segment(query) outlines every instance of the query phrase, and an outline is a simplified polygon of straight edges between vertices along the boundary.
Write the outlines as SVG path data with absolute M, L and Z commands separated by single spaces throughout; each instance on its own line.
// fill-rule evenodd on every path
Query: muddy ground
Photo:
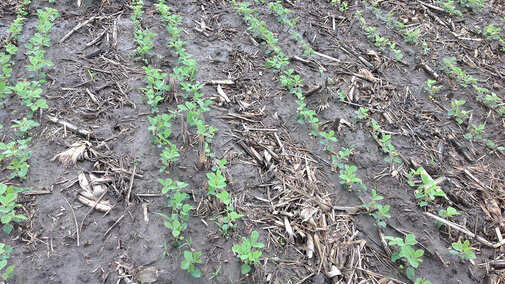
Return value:
M 505 143 L 504 119 L 476 100 L 472 90 L 462 88 L 439 69 L 443 57 L 456 56 L 461 67 L 503 98 L 504 74 L 503 51 L 470 31 L 474 25 L 499 24 L 505 7 L 497 1 L 480 11 L 463 10 L 464 20 L 455 20 L 448 14 L 428 8 L 419 2 L 399 1 L 381 3 L 381 9 L 394 12 L 422 29 L 421 37 L 430 45 L 430 53 L 422 55 L 420 46 L 405 43 L 399 34 L 390 29 L 359 1 L 351 1 L 348 10 L 344 12 L 324 1 L 286 1 L 282 3 L 300 18 L 296 28 L 315 50 L 334 59 L 315 56 L 308 64 L 293 59 L 291 63 L 304 80 L 306 91 L 325 85 L 307 98 L 310 108 L 321 107 L 317 117 L 337 132 L 338 146 L 355 146 L 350 162 L 370 190 L 349 192 L 340 185 L 339 175 L 330 168 L 328 156 L 319 141 L 310 136 L 307 126 L 297 123 L 295 99 L 280 84 L 278 75 L 265 66 L 265 47 L 252 34 L 228 1 L 169 1 L 174 13 L 181 15 L 187 50 L 197 62 L 199 82 L 228 79 L 235 83 L 221 86 L 232 102 L 220 103 L 215 85 L 208 83 L 202 91 L 216 102 L 204 119 L 219 130 L 211 146 L 217 157 L 228 159 L 227 179 L 235 208 L 245 216 L 229 236 L 223 237 L 211 218 L 218 215 L 214 201 L 207 196 L 205 172 L 197 167 L 198 142 L 192 131 L 189 144 L 183 142 L 183 129 L 179 119 L 174 125 L 172 141 L 180 147 L 181 158 L 167 173 L 160 173 L 159 150 L 150 140 L 149 122 L 150 108 L 144 104 L 142 63 L 133 61 L 133 25 L 128 1 L 105 1 L 101 4 L 85 2 L 79 9 L 74 1 L 35 1 L 31 3 L 16 58 L 13 80 L 28 77 L 24 44 L 34 32 L 36 9 L 50 6 L 61 11 L 51 34 L 52 44 L 46 56 L 56 64 L 47 70 L 48 78 L 44 93 L 50 109 L 34 118 L 42 124 L 33 134 L 28 179 L 19 185 L 32 189 L 20 199 L 21 211 L 30 218 L 8 235 L 0 231 L 0 239 L 15 248 L 9 261 L 16 266 L 9 283 L 205 283 L 332 283 L 326 275 L 331 266 L 319 250 L 311 260 L 306 255 L 306 241 L 300 234 L 290 241 L 282 223 L 284 219 L 275 206 L 287 187 L 301 193 L 286 210 L 305 202 L 316 207 L 328 200 L 332 218 L 325 230 L 342 253 L 335 263 L 344 275 L 333 278 L 341 283 L 380 283 L 409 282 L 400 268 L 389 260 L 372 217 L 363 211 L 353 213 L 339 208 L 360 206 L 374 187 L 393 208 L 384 235 L 399 236 L 406 232 L 414 233 L 427 252 L 415 275 L 436 283 L 503 283 L 504 272 L 490 263 L 503 258 L 503 247 L 488 248 L 473 238 L 477 258 L 471 262 L 461 261 L 448 250 L 452 242 L 469 237 L 454 230 L 438 229 L 424 211 L 436 213 L 450 205 L 462 213 L 452 221 L 494 243 L 498 241 L 495 228 L 504 232 L 504 158 L 501 152 L 491 154 L 480 143 L 471 143 L 463 138 L 467 125 L 460 125 L 446 115 L 453 97 L 467 100 L 466 108 L 473 109 L 473 120 L 486 123 L 486 137 L 501 146 Z M 170 246 L 170 234 L 158 212 L 167 212 L 167 199 L 161 195 L 157 179 L 168 177 L 186 182 L 193 209 L 185 234 L 196 250 L 203 251 L 202 278 L 196 279 L 180 268 L 181 250 Z M 91 209 L 77 201 L 79 172 L 92 172 L 112 179 L 105 197 L 114 208 L 106 214 Z M 150 64 L 170 73 L 178 60 L 167 46 L 168 35 L 152 1 L 145 1 L 143 26 L 158 34 Z M 421 210 L 411 188 L 401 172 L 422 165 L 434 179 L 446 177 L 440 185 L 448 196 Z M 393 168 L 370 135 L 370 125 L 355 119 L 357 106 L 369 107 L 373 116 L 392 136 L 393 144 L 404 160 L 402 166 Z M 240 274 L 240 263 L 230 248 L 255 229 L 266 246 L 259 266 L 247 277 Z M 405 55 L 400 63 L 370 43 L 353 14 L 358 10 L 383 35 L 395 40 Z M 254 4 L 261 18 L 279 39 L 279 44 L 289 57 L 302 56 L 302 51 L 287 30 L 263 4 Z M 74 142 L 90 141 L 97 155 L 69 167 L 51 159 Z M 8 125 L 27 111 L 14 93 L 0 111 L 3 140 L 15 135 Z M 422 67 L 424 63 L 440 73 L 441 91 L 431 99 L 420 87 L 431 76 Z M 240 141 L 263 154 L 267 148 L 274 153 L 275 168 L 270 170 L 256 160 L 240 145 Z M 47 119 L 47 115 L 61 118 L 94 133 L 94 137 L 83 137 Z M 14 17 L 14 6 L 7 5 L 0 15 L 0 38 Z M 466 161 L 449 138 L 450 134 L 466 146 L 475 158 L 473 162 Z M 59 44 L 59 40 L 79 23 L 93 16 L 100 16 Z M 354 97 L 343 104 L 336 95 L 338 91 L 348 92 L 356 79 Z M 366 68 L 374 77 L 373 82 L 354 76 Z M 159 109 L 166 112 L 177 107 L 177 102 L 163 103 Z M 16 184 L 20 182 L 7 179 L 8 173 L 2 163 L 1 181 Z M 433 14 L 453 28 L 459 39 L 445 26 L 436 21 Z M 104 38 L 90 47 L 85 46 L 104 32 Z M 279 147 L 275 134 L 283 142 L 284 150 Z M 336 83 L 326 88 L 327 77 Z M 86 89 L 96 95 L 93 101 Z M 209 279 L 219 267 L 216 278 Z

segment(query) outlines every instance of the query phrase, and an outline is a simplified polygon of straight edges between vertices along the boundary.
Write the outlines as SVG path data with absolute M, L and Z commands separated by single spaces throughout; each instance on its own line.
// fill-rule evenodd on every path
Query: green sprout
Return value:
M 476 258 L 474 251 L 473 253 L 474 248 L 470 246 L 470 243 L 467 239 L 463 244 L 459 239 L 458 242 L 456 242 L 452 243 L 452 248 L 450 251 L 451 254 L 458 255 L 460 256 L 461 260 L 471 260 Z
M 4 270 L 1 276 L 3 280 L 6 280 L 12 276 L 13 271 L 15 267 L 14 265 L 11 265 L 7 267 L 8 261 L 10 257 L 10 253 L 12 252 L 12 247 L 3 243 L 0 243 L 0 273 L 3 269 Z
M 417 278 L 414 283 L 415 284 L 433 284 L 429 281 L 427 280 L 425 280 L 422 278 Z
M 26 216 L 20 214 L 16 214 L 16 210 L 20 205 L 16 204 L 16 200 L 20 192 L 25 191 L 29 191 L 29 189 L 22 188 L 18 188 L 13 186 L 8 186 L 4 184 L 0 184 L 0 218 L 3 225 L 3 229 L 8 235 L 13 230 L 13 226 L 10 222 L 14 222 L 18 223 L 22 221 L 27 220 Z
M 354 146 L 355 145 L 352 145 L 348 148 L 342 147 L 340 151 L 335 155 L 333 155 L 331 156 L 332 160 L 332 167 L 341 169 L 344 168 L 344 162 L 347 161 L 348 161 L 349 157 L 353 154 Z
M 390 209 L 390 205 L 382 205 L 377 202 L 383 199 L 383 196 L 377 194 L 376 190 L 372 188 L 370 197 L 371 201 L 370 202 L 362 205 L 362 207 L 366 208 L 368 211 L 372 211 L 369 214 L 376 219 L 376 221 L 373 225 L 378 225 L 382 227 L 386 226 L 385 218 L 391 218 L 391 216 L 388 212 Z
M 448 112 L 449 116 L 454 118 L 458 123 L 458 124 L 462 124 L 464 121 L 473 110 L 466 111 L 461 109 L 460 107 L 464 105 L 467 102 L 464 100 L 452 100 L 451 103 L 451 108 Z
M 355 111 L 356 115 L 357 115 L 357 119 L 360 120 L 367 118 L 369 115 L 369 110 L 368 108 L 360 107 L 359 109 Z
M 454 208 L 449 206 L 447 209 L 441 209 L 439 212 L 439 216 L 445 219 L 449 219 L 450 218 L 453 216 L 460 215 L 460 213 Z M 437 220 L 435 220 L 435 224 L 439 229 L 442 225 L 443 227 L 443 223 Z
M 409 279 L 413 279 L 415 275 L 414 270 L 419 267 L 419 263 L 423 261 L 422 257 L 424 254 L 424 250 L 421 249 L 415 250 L 412 246 L 416 245 L 417 243 L 415 235 L 411 234 L 406 234 L 405 239 L 388 236 L 385 237 L 386 240 L 390 240 L 389 245 L 396 245 L 400 250 L 393 252 L 391 258 L 393 262 L 397 262 L 395 261 L 400 260 L 404 263 L 401 266 L 402 269 L 406 268 L 406 274 Z
M 422 88 L 426 91 L 428 91 L 430 95 L 433 95 L 437 93 L 442 87 L 443 86 L 436 86 L 437 81 L 433 80 L 427 80 L 422 86 Z
M 185 270 L 190 273 L 193 277 L 198 278 L 202 275 L 200 269 L 196 268 L 194 264 L 202 263 L 202 260 L 198 258 L 201 256 L 201 252 L 198 252 L 184 251 L 184 258 L 185 258 L 181 263 L 181 268 Z
M 257 242 L 259 235 L 257 231 L 252 231 L 250 239 L 242 237 L 243 240 L 241 245 L 235 245 L 232 247 L 232 251 L 237 254 L 240 259 L 242 260 L 243 264 L 241 268 L 241 273 L 247 275 L 252 270 L 251 265 L 255 266 L 259 264 L 259 258 L 262 254 L 262 252 L 258 250 L 254 250 L 253 248 L 263 248 L 264 244 L 260 242 Z
M 320 143 L 324 145 L 324 149 L 327 151 L 332 151 L 333 149 L 334 148 L 330 145 L 328 144 L 331 142 L 337 142 L 337 138 L 335 137 L 334 136 L 335 132 L 332 130 L 328 131 L 330 132 L 325 132 L 321 131 L 319 134 L 324 138 L 320 140 Z
M 15 123 L 10 127 L 14 128 L 18 128 L 17 132 L 16 130 L 16 135 L 21 136 L 23 136 L 33 128 L 38 127 L 40 124 L 38 122 L 31 120 L 30 120 L 25 117 L 20 121 L 16 120 L 12 121 Z
M 418 186 L 417 192 L 415 196 L 419 199 L 419 205 L 422 207 L 426 206 L 431 201 L 435 200 L 436 197 L 445 197 L 446 195 L 430 176 L 426 172 L 423 168 L 419 168 L 414 174 L 420 175 L 422 180 L 422 185 Z
M 366 190 L 366 186 L 363 184 L 361 179 L 357 177 L 356 178 L 355 172 L 357 169 L 357 167 L 353 165 L 352 166 L 344 165 L 344 166 L 343 170 L 342 168 L 339 176 L 341 180 L 339 184 L 346 185 L 349 191 L 352 191 L 353 185 L 356 184 L 363 186 L 361 187 Z

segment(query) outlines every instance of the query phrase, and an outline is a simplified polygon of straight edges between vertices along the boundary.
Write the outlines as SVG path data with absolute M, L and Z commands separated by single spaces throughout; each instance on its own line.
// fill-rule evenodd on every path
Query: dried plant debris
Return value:
M 107 212 L 112 208 L 109 201 L 103 200 L 103 198 L 107 191 L 107 186 L 104 184 L 112 181 L 108 179 L 100 178 L 92 174 L 87 175 L 83 172 L 80 172 L 78 176 L 79 185 L 81 189 L 79 192 L 78 199 L 80 202 L 88 206 L 96 209 L 100 211 Z
M 82 190 L 78 199 L 89 206 L 98 208 L 103 211 L 107 208 L 99 204 L 94 203 L 107 188 L 106 184 L 109 184 L 112 189 L 111 193 L 119 198 L 119 200 L 124 200 L 131 196 L 136 197 L 135 192 L 132 192 L 134 178 L 143 178 L 141 171 L 137 170 L 134 164 L 135 158 L 126 155 L 120 157 L 112 151 L 101 152 L 95 149 L 104 147 L 94 147 L 89 141 L 80 141 L 74 143 L 66 150 L 53 157 L 51 161 L 57 160 L 66 165 L 72 164 L 75 166 L 78 160 L 87 160 L 93 162 L 93 169 L 88 169 L 91 173 L 87 175 L 82 172 L 78 174 L 78 180 Z M 97 175 L 101 176 L 99 179 Z
M 337 213 L 332 205 L 332 201 L 325 189 L 329 186 L 320 180 L 319 163 L 314 160 L 303 147 L 281 137 L 279 142 L 271 132 L 256 131 L 247 133 L 250 143 L 248 153 L 256 160 L 261 159 L 255 155 L 262 149 L 270 149 L 260 152 L 264 154 L 263 162 L 269 165 L 263 168 L 272 174 L 266 185 L 260 187 L 265 189 L 261 197 L 256 197 L 255 202 L 264 202 L 257 207 L 262 207 L 267 203 L 269 210 L 259 212 L 255 209 L 250 209 L 251 216 L 261 216 L 258 222 L 266 222 L 274 226 L 268 226 L 272 243 L 282 247 L 277 238 L 281 236 L 300 253 L 304 253 L 296 261 L 305 263 L 306 272 L 315 275 L 322 273 L 335 284 L 342 280 L 346 283 L 357 283 L 361 281 L 371 281 L 378 278 L 362 271 L 369 270 L 364 256 L 367 250 L 366 241 L 357 239 L 358 232 L 355 228 L 354 222 L 351 216 L 347 214 Z M 267 271 L 266 274 L 278 275 L 280 271 Z
M 51 159 L 51 161 L 57 160 L 63 164 L 68 165 L 72 164 L 75 166 L 78 160 L 86 158 L 89 159 L 90 153 L 96 156 L 96 152 L 91 148 L 91 143 L 87 141 L 80 141 L 73 144 L 65 151 L 58 154 Z

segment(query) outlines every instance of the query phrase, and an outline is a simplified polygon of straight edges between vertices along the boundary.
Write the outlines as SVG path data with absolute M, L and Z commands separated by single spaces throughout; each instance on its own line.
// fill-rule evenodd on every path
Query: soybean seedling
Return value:
M 152 51 L 151 51 L 154 46 L 152 39 L 157 36 L 157 34 L 149 31 L 147 29 L 141 30 L 143 29 L 135 29 L 134 34 L 134 38 L 135 36 L 134 42 L 136 42 L 138 46 L 135 50 L 134 53 L 138 54 L 137 60 L 142 59 L 146 64 L 148 63 L 147 56 L 151 56 L 152 55 Z
M 460 256 L 461 260 L 468 260 L 475 259 L 476 257 L 474 251 L 473 253 L 474 248 L 470 246 L 469 240 L 465 240 L 464 244 L 459 239 L 458 242 L 456 242 L 452 243 L 452 248 L 450 251 L 451 254 L 458 255 Z
M 460 213 L 454 208 L 449 206 L 447 209 L 441 209 L 439 212 L 439 216 L 445 219 L 448 219 L 452 217 L 453 216 L 460 215 Z M 435 220 L 435 224 L 439 229 L 443 224 L 443 223 L 437 220 Z
M 231 205 L 231 199 L 229 193 L 225 190 L 223 189 L 220 193 L 216 194 L 216 197 L 220 199 L 226 207 L 226 211 L 225 215 L 221 218 L 213 218 L 213 220 L 219 219 L 220 222 L 216 222 L 220 227 L 221 232 L 226 236 L 228 234 L 228 230 L 236 227 L 236 220 L 240 219 L 241 218 L 245 216 L 234 211 L 234 207 L 232 206 Z
M 375 209 L 377 204 L 377 201 L 383 200 L 383 196 L 382 196 L 378 194 L 377 193 L 375 189 L 372 189 L 371 192 L 371 196 L 370 194 L 371 201 L 362 205 L 361 206 L 365 208 L 369 211 L 371 211 Z
M 11 88 L 14 91 L 20 96 L 24 105 L 30 108 L 31 112 L 28 113 L 27 116 L 29 118 L 33 117 L 33 115 L 37 110 L 42 109 L 47 109 L 48 107 L 47 103 L 45 99 L 41 98 L 42 90 L 40 86 L 43 81 L 35 82 L 19 81 L 16 85 Z
M 347 1 L 335 0 L 331 0 L 331 4 L 332 4 L 338 7 L 340 12 L 344 12 L 344 11 L 348 10 L 348 5 L 349 5 Z
M 148 130 L 152 131 L 154 135 L 151 139 L 151 142 L 158 145 L 158 147 L 162 147 L 163 145 L 170 144 L 170 137 L 172 133 L 171 127 L 172 127 L 171 121 L 174 115 L 164 114 L 166 113 L 152 117 L 148 116 L 148 119 L 151 124 L 148 128 Z
M 377 194 L 376 190 L 372 188 L 371 193 L 371 197 L 370 195 L 371 201 L 367 204 L 363 204 L 362 207 L 365 207 L 368 211 L 372 211 L 373 212 L 368 213 L 377 220 L 376 221 L 374 225 L 378 225 L 382 227 L 386 226 L 385 218 L 391 218 L 391 216 L 388 212 L 390 209 L 390 205 L 382 205 L 377 202 L 383 199 L 383 196 Z
M 422 86 L 422 87 L 425 91 L 429 92 L 430 95 L 433 95 L 437 93 L 442 87 L 443 86 L 436 86 L 437 81 L 433 80 L 427 80 Z
M 170 199 L 170 196 L 181 190 L 187 186 L 189 185 L 185 183 L 178 181 L 174 181 L 169 178 L 168 178 L 164 180 L 162 179 L 158 179 L 158 182 L 162 184 L 162 194 L 167 195 Z
M 485 126 L 482 124 L 478 125 L 472 124 L 472 128 L 470 133 L 466 133 L 464 136 L 465 138 L 470 140 L 477 141 L 479 140 L 485 143 L 487 148 L 492 149 L 491 153 L 493 153 L 499 150 L 500 151 L 504 151 L 505 147 L 503 146 L 497 146 L 492 140 L 482 137 L 485 133 Z
M 243 240 L 241 245 L 236 245 L 232 247 L 232 251 L 237 254 L 240 259 L 242 260 L 243 264 L 241 268 L 241 273 L 247 275 L 252 270 L 251 265 L 255 266 L 260 263 L 259 258 L 262 254 L 262 252 L 258 250 L 253 250 L 253 248 L 263 248 L 264 244 L 260 242 L 257 242 L 259 235 L 258 231 L 252 231 L 250 239 L 242 237 Z
M 319 134 L 324 138 L 320 140 L 320 143 L 324 145 L 324 149 L 327 151 L 332 151 L 333 149 L 334 148 L 330 145 L 328 144 L 331 142 L 337 142 L 337 138 L 335 137 L 334 136 L 335 132 L 332 130 L 328 131 L 330 132 L 325 132 L 321 131 Z
M 28 171 L 29 166 L 27 162 L 31 155 L 31 151 L 24 151 L 27 147 L 32 138 L 30 137 L 26 139 L 20 139 L 16 141 L 12 141 L 6 144 L 0 142 L 0 150 L 4 150 L 0 155 L 0 161 L 1 161 L 7 158 L 12 158 L 9 165 L 6 168 L 14 171 L 9 175 L 10 179 L 18 177 L 22 181 L 26 178 Z
M 194 264 L 202 263 L 202 260 L 198 258 L 201 256 L 201 252 L 198 252 L 184 251 L 184 260 L 182 260 L 181 264 L 181 268 L 189 272 L 193 277 L 198 278 L 202 275 L 200 269 L 196 268 Z
M 185 238 L 180 234 L 187 228 L 187 224 L 182 221 L 180 216 L 178 214 L 174 213 L 169 216 L 158 212 L 155 214 L 157 214 L 165 218 L 166 220 L 167 221 L 163 224 L 169 229 L 170 229 L 174 240 L 173 246 L 176 247 L 180 247 L 180 242 Z
M 173 245 L 177 247 L 184 238 L 181 233 L 187 228 L 187 224 L 185 223 L 189 218 L 189 211 L 193 209 L 191 205 L 183 203 L 185 202 L 183 201 L 189 198 L 189 194 L 185 193 L 181 191 L 188 184 L 182 182 L 174 181 L 168 178 L 166 180 L 158 179 L 159 182 L 163 185 L 162 192 L 164 194 L 169 198 L 168 207 L 171 208 L 171 214 L 167 215 L 162 213 L 155 213 L 165 218 L 166 222 L 164 223 L 165 227 L 169 228 L 175 241 Z
M 10 254 L 12 251 L 12 247 L 3 243 L 0 243 L 0 273 L 7 265 L 9 257 L 10 259 Z M 11 276 L 13 271 L 15 267 L 14 265 L 9 265 L 4 271 L 1 275 L 2 279 L 6 280 Z
M 30 120 L 25 117 L 20 121 L 14 120 L 13 122 L 15 123 L 10 127 L 14 128 L 18 128 L 17 132 L 16 130 L 16 135 L 21 136 L 23 136 L 32 129 L 32 128 L 37 127 L 40 125 L 38 122 L 31 120 Z
M 461 86 L 466 87 L 471 84 L 475 84 L 477 83 L 477 79 L 470 75 L 467 75 L 465 71 L 458 66 L 456 61 L 457 61 L 455 57 L 452 57 L 448 58 L 444 58 L 443 61 L 445 66 L 441 68 L 446 72 L 446 73 L 455 78 L 458 80 Z
M 359 109 L 355 111 L 356 116 L 357 114 L 357 119 L 360 120 L 367 118 L 369 115 L 369 110 L 368 108 L 360 107 Z
M 408 42 L 416 43 L 419 41 L 418 36 L 419 38 L 420 30 L 418 29 L 411 30 L 407 29 L 404 29 L 405 35 L 405 42 L 410 43 Z
M 13 230 L 13 226 L 10 222 L 20 222 L 27 219 L 24 215 L 16 214 L 16 208 L 20 206 L 15 203 L 19 193 L 23 191 L 29 191 L 29 189 L 19 188 L 12 186 L 8 186 L 4 184 L 0 184 L 0 218 L 3 225 L 3 230 L 8 234 Z
M 213 171 L 217 171 L 219 169 L 223 172 L 226 168 L 227 160 L 225 159 L 220 160 L 216 159 L 215 161 L 214 159 L 215 165 L 211 167 Z
M 472 9 L 474 11 L 483 7 L 484 7 L 485 1 L 486 0 L 458 0 L 458 1 L 462 8 L 468 7 Z
M 485 134 L 485 126 L 482 124 L 478 125 L 472 124 L 472 126 L 471 133 L 466 133 L 464 136 L 465 138 L 471 140 L 469 139 L 476 141 L 474 140 L 480 139 L 478 140 L 483 140 L 483 136 L 481 135 Z
M 162 172 L 167 168 L 173 163 L 177 161 L 178 161 L 179 155 L 176 145 L 171 142 L 167 142 L 167 144 L 163 149 L 161 155 L 160 153 L 160 158 L 162 162 L 163 166 L 159 168 L 161 173 Z
M 333 168 L 337 168 L 338 167 L 340 169 L 344 168 L 344 164 L 343 163 L 344 161 L 348 161 L 349 157 L 353 154 L 354 146 L 355 145 L 352 145 L 348 148 L 342 147 L 340 151 L 339 150 L 337 155 L 332 155 L 332 166 Z
M 436 197 L 444 197 L 445 193 L 441 189 L 435 182 L 426 172 L 423 168 L 419 168 L 414 172 L 411 171 L 412 174 L 417 175 L 421 175 L 421 177 L 423 184 L 418 187 L 416 195 L 415 194 L 416 198 L 420 199 L 419 204 L 422 207 L 426 206 L 431 201 L 435 200 Z
M 341 178 L 340 184 L 345 185 L 347 186 L 349 191 L 352 191 L 353 184 L 357 184 L 361 185 L 366 191 L 366 186 L 363 184 L 361 179 L 357 177 L 356 176 L 354 172 L 357 170 L 357 167 L 353 165 L 352 166 L 344 165 L 344 167 L 340 172 L 340 180 Z
M 382 227 L 386 227 L 385 217 L 386 218 L 391 218 L 391 216 L 388 212 L 390 209 L 390 205 L 387 204 L 385 205 L 378 204 L 376 205 L 377 211 L 371 213 L 371 214 L 376 220 L 375 224 L 373 225 L 378 225 Z
M 466 118 L 467 118 L 469 113 L 473 112 L 473 110 L 467 111 L 461 109 L 460 107 L 464 105 L 467 102 L 464 100 L 452 100 L 451 103 L 451 108 L 452 109 L 448 110 L 448 114 L 450 117 L 454 117 L 454 119 L 459 123 L 457 124 L 462 124 Z
M 454 4 L 454 1 L 452 0 L 441 0 L 442 3 L 446 12 L 447 12 L 451 15 L 455 15 L 459 17 L 463 17 L 463 16 L 462 12 L 457 9 Z
M 500 40 L 501 36 L 500 38 L 501 28 L 499 27 L 495 27 L 494 24 L 489 24 L 491 25 L 485 26 L 482 30 L 479 26 L 475 26 L 475 30 L 476 32 L 485 36 L 486 40 Z
M 424 250 L 421 249 L 417 250 L 411 247 L 417 244 L 415 235 L 411 234 L 405 235 L 405 239 L 386 236 L 385 239 L 390 240 L 389 245 L 394 245 L 398 246 L 400 250 L 393 252 L 391 258 L 394 263 L 398 260 L 402 260 L 405 264 L 402 264 L 401 267 L 403 270 L 405 267 L 406 274 L 409 279 L 413 279 L 415 275 L 414 269 L 419 267 L 419 263 L 423 261 L 421 258 L 424 254 Z
M 429 281 L 427 280 L 425 280 L 422 278 L 417 278 L 414 283 L 415 284 L 433 284 Z
M 208 183 L 209 187 L 208 188 L 208 194 L 212 195 L 216 195 L 217 193 L 216 189 L 221 189 L 226 187 L 227 186 L 226 179 L 222 174 L 221 170 L 217 169 L 215 173 L 213 172 L 207 173 Z

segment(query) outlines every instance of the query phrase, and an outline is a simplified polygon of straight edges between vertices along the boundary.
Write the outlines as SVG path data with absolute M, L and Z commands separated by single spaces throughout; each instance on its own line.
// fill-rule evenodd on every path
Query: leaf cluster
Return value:
M 27 219 L 27 217 L 20 214 L 16 214 L 16 209 L 21 205 L 15 204 L 19 193 L 23 191 L 29 191 L 29 189 L 14 187 L 13 185 L 9 186 L 0 183 L 0 220 L 3 225 L 3 229 L 8 235 L 13 229 L 12 221 L 18 223 Z M 0 254 L 1 256 L 1 249 Z
M 375 46 L 379 48 L 384 51 L 388 47 L 395 56 L 394 58 L 398 61 L 402 59 L 404 55 L 401 50 L 396 48 L 396 43 L 395 43 L 387 38 L 380 35 L 376 32 L 376 28 L 368 25 L 365 19 L 361 14 L 357 12 L 356 15 L 361 24 L 361 29 L 367 33 L 367 38 L 368 38 L 374 41 Z
M 22 181 L 26 179 L 29 167 L 28 160 L 31 156 L 31 151 L 26 151 L 28 144 L 32 138 L 31 137 L 24 139 L 20 139 L 6 143 L 0 142 L 0 150 L 4 150 L 0 155 L 0 162 L 6 159 L 10 159 L 7 169 L 12 170 L 12 172 L 8 177 L 12 179 L 18 177 Z
M 400 249 L 392 253 L 391 260 L 395 262 L 400 259 L 403 263 L 401 267 L 406 269 L 406 274 L 409 279 L 413 279 L 415 275 L 414 270 L 419 267 L 419 263 L 423 261 L 422 257 L 424 254 L 424 250 L 421 249 L 415 250 L 412 246 L 416 245 L 417 243 L 415 235 L 411 234 L 407 234 L 404 239 L 387 236 L 384 238 L 389 241 L 388 245 L 393 245 L 398 247 Z
M 400 164 L 403 161 L 399 158 L 399 154 L 396 151 L 394 146 L 391 140 L 391 135 L 384 132 L 379 124 L 375 119 L 371 119 L 372 132 L 372 136 L 381 147 L 381 150 L 389 156 L 384 159 L 388 162 L 391 163 L 395 162 Z
M 259 237 L 259 233 L 256 231 L 252 231 L 250 239 L 242 237 L 243 240 L 241 245 L 235 245 L 232 247 L 232 251 L 237 254 L 240 259 L 242 260 L 243 264 L 241 268 L 241 274 L 248 274 L 252 269 L 251 265 L 255 266 L 259 264 L 259 258 L 262 254 L 262 252 L 258 250 L 254 250 L 254 248 L 263 248 L 264 244 L 257 241 Z

